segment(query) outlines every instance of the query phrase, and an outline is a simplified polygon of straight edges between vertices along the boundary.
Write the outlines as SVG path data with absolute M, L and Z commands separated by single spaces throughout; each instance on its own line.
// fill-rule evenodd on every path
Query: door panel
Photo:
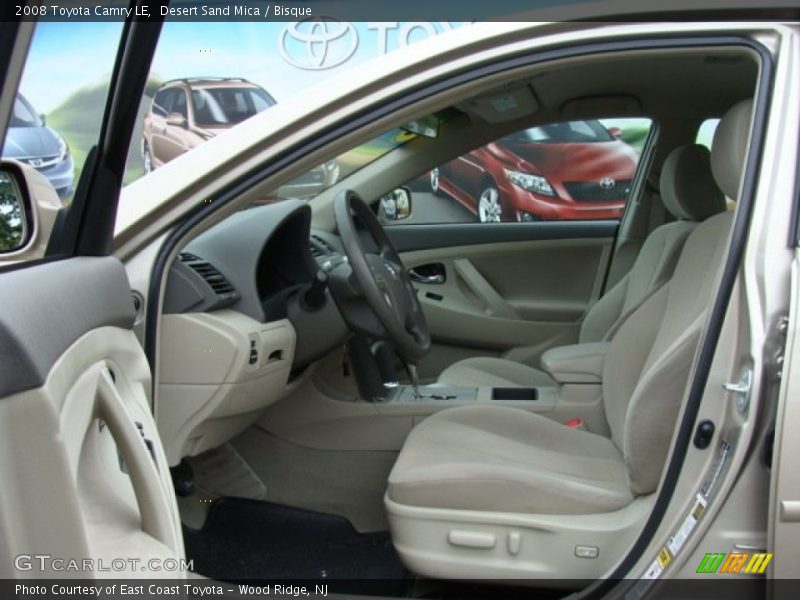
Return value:
M 76 195 L 47 246 L 51 262 L 26 262 L 0 270 L 0 532 L 0 577 L 23 578 L 74 575 L 97 578 L 104 570 L 117 577 L 159 575 L 172 567 L 171 577 L 182 577 L 185 564 L 182 534 L 168 467 L 151 413 L 151 376 L 144 352 L 133 332 L 134 310 L 130 287 L 122 264 L 110 255 L 118 195 L 139 104 L 128 100 L 141 97 L 161 24 L 129 20 L 122 25 L 109 91 L 96 144 L 88 151 Z M 0 55 L 0 139 L 5 139 L 8 109 L 17 92 L 33 25 L 14 27 L 4 23 Z M 55 192 L 43 176 L 40 183 L 27 184 L 22 196 L 34 203 Z M 177 559 L 175 563 L 147 563 L 152 560 Z M 52 560 L 38 561 L 37 553 Z M 76 560 L 77 570 L 67 561 Z M 40 186 L 50 186 L 45 195 Z
M 103 559 L 107 566 L 114 559 L 139 559 L 139 567 L 130 562 L 116 576 L 135 575 L 149 559 L 184 559 L 184 551 L 176 503 L 166 460 L 150 410 L 151 375 L 144 353 L 132 330 L 133 306 L 124 269 L 115 258 L 74 258 L 2 274 L 4 289 L 14 289 L 14 294 L 0 294 L 0 458 L 0 527 L 5 533 L 1 549 L 4 578 L 31 577 L 57 573 L 33 560 L 30 570 L 15 570 L 15 555 L 47 554 L 57 559 Z
M 784 366 L 778 403 L 771 461 L 771 480 L 770 499 L 771 505 L 768 535 L 768 548 L 776 554 L 772 566 L 772 577 L 790 579 L 797 577 L 797 566 L 800 561 L 800 547 L 797 542 L 800 531 L 800 472 L 797 467 L 797 458 L 800 453 L 800 440 L 795 431 L 796 425 L 800 420 L 800 341 L 798 319 L 800 311 L 800 254 L 796 253 L 792 268 L 790 316 L 786 329 Z
M 582 317 L 600 294 L 613 244 L 616 223 L 551 223 L 482 225 L 410 226 L 387 227 L 390 235 L 403 250 L 401 256 L 408 269 L 439 262 L 444 266 L 444 283 L 415 282 L 434 342 L 432 350 L 419 367 L 421 376 L 426 379 L 433 379 L 445 368 L 457 360 L 471 356 L 503 355 L 537 366 L 541 354 L 550 347 L 576 342 Z M 529 239 L 517 241 L 494 241 L 506 233 L 505 239 L 519 237 L 526 232 Z M 460 245 L 456 243 L 472 238 L 477 243 Z M 408 250 L 417 242 L 425 249 Z M 439 247 L 430 247 L 437 239 Z M 438 236 L 435 230 L 444 230 Z M 413 231 L 424 228 L 426 232 Z

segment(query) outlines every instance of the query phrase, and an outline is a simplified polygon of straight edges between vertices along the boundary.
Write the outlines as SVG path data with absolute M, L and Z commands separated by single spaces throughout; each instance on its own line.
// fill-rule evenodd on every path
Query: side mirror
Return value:
M 166 124 L 172 126 L 182 127 L 186 127 L 187 122 L 185 117 L 179 113 L 174 112 L 167 114 L 166 120 Z
M 0 165 L 0 266 L 23 260 L 39 259 L 43 257 L 57 215 L 63 204 L 52 185 L 46 177 L 31 167 L 12 160 L 1 160 Z
M 26 246 L 31 238 L 33 227 L 29 202 L 23 194 L 22 189 L 18 181 L 18 176 L 4 165 L 0 170 L 0 254 L 9 254 L 20 250 Z
M 615 138 L 618 139 L 622 136 L 622 132 L 621 128 L 614 126 L 608 128 L 608 132 Z
M 389 222 L 401 220 L 409 218 L 412 212 L 412 206 L 411 193 L 409 189 L 405 187 L 401 187 L 394 190 L 381 198 L 379 202 L 378 213 L 379 219 L 384 222 Z

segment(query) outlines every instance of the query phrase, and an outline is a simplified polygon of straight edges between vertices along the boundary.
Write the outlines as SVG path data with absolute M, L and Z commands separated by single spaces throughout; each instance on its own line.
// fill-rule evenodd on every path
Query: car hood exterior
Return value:
M 572 178 L 579 180 L 602 177 L 608 175 L 627 175 L 632 177 L 636 167 L 636 153 L 631 147 L 617 140 L 606 142 L 578 143 L 547 143 L 503 142 L 502 146 L 494 143 L 492 148 L 507 165 L 522 171 L 537 173 L 546 177 L 554 177 L 559 179 Z
M 8 158 L 31 158 L 47 156 L 54 156 L 59 154 L 59 137 L 51 128 L 46 127 L 12 127 L 8 129 L 7 137 L 2 150 L 2 156 Z

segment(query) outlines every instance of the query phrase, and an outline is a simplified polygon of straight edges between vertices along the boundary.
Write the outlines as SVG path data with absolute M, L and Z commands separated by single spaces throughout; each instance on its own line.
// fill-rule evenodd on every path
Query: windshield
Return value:
M 614 141 L 614 138 L 602 124 L 597 121 L 582 121 L 573 121 L 561 122 L 530 128 L 513 134 L 506 139 L 517 142 L 552 143 L 585 143 Z
M 18 95 L 15 101 L 14 106 L 9 125 L 11 127 L 41 127 L 43 124 L 40 118 L 28 102 L 23 97 Z
M 211 127 L 237 124 L 251 117 L 275 104 L 274 99 L 262 89 L 247 87 L 216 87 L 192 90 L 191 95 L 195 121 L 198 127 Z

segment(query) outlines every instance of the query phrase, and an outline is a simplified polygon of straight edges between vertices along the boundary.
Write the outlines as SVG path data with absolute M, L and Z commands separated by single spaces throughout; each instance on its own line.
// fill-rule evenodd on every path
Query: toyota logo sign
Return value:
M 333 68 L 347 61 L 354 53 L 358 45 L 358 35 L 352 24 L 327 17 L 317 17 L 287 24 L 279 36 L 279 52 L 286 62 L 298 68 L 306 70 L 323 70 Z
M 609 177 L 602 178 L 599 182 L 600 187 L 604 189 L 609 189 L 613 188 L 616 184 L 616 182 L 613 178 Z

